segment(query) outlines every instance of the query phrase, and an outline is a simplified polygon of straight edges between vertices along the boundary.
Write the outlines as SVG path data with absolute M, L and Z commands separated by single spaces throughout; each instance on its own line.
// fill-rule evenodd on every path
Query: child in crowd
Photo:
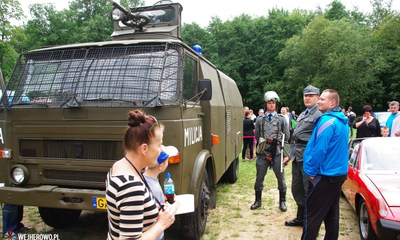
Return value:
M 153 195 L 158 201 L 155 202 L 162 204 L 161 205 L 165 204 L 166 199 L 161 186 L 158 179 L 159 174 L 165 171 L 168 166 L 168 159 L 169 155 L 164 152 L 162 152 L 158 158 L 157 160 L 157 164 L 148 167 L 146 170 L 143 175 L 145 178 L 150 188 Z M 164 239 L 164 233 L 161 233 L 156 239 L 156 240 L 160 240 Z
M 381 128 L 381 133 L 382 137 L 388 137 L 389 135 L 389 127 L 385 126 Z

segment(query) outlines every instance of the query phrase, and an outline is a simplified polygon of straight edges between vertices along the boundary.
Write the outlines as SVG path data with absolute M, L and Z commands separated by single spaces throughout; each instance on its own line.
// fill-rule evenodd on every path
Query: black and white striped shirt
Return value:
M 122 239 L 141 239 L 142 233 L 149 229 L 155 222 L 158 216 L 158 209 L 153 198 L 143 182 L 132 175 L 120 175 L 112 176 L 112 168 L 107 175 L 106 186 L 106 194 L 109 230 L 107 240 Z

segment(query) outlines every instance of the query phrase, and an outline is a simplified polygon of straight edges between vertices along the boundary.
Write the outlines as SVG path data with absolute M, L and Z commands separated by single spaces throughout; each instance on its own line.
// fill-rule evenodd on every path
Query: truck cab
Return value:
M 76 221 L 82 210 L 105 211 L 105 183 L 106 175 L 113 163 L 124 156 L 122 142 L 128 111 L 139 108 L 154 116 L 165 125 L 163 144 L 177 147 L 179 154 L 169 159 L 168 171 L 174 181 L 176 194 L 195 194 L 195 212 L 181 215 L 183 237 L 190 239 L 199 239 L 205 231 L 208 209 L 216 206 L 216 184 L 220 181 L 236 182 L 238 177 L 239 157 L 242 144 L 242 99 L 235 82 L 201 55 L 183 42 L 181 38 L 181 13 L 183 8 L 180 4 L 163 1 L 153 6 L 125 9 L 110 0 L 114 7 L 113 11 L 114 31 L 111 36 L 112 41 L 73 44 L 37 49 L 20 55 L 9 81 L 3 90 L 0 105 L 0 191 L 0 202 L 17 205 L 38 206 L 41 217 L 46 224 L 55 228 L 63 228 Z M 160 176 L 160 182 L 164 181 L 165 176 Z

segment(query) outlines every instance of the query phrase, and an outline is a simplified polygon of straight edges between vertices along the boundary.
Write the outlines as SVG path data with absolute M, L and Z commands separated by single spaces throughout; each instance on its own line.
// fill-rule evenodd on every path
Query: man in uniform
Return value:
M 285 212 L 287 210 L 286 205 L 286 186 L 283 168 L 281 172 L 281 159 L 280 155 L 282 150 L 280 148 L 283 134 L 285 134 L 285 141 L 288 141 L 289 137 L 289 131 L 288 127 L 285 123 L 285 119 L 282 114 L 277 114 L 276 109 L 276 104 L 280 99 L 276 92 L 272 91 L 265 92 L 264 98 L 266 106 L 266 113 L 262 116 L 256 119 L 255 134 L 258 144 L 261 137 L 266 139 L 266 149 L 257 155 L 256 166 L 257 171 L 256 180 L 254 187 L 255 191 L 255 201 L 251 208 L 253 210 L 261 207 L 262 191 L 264 187 L 263 182 L 268 168 L 272 166 L 274 172 L 278 182 L 278 187 L 280 195 L 279 198 L 279 206 L 280 210 Z
M 323 113 L 315 120 L 314 129 L 304 152 L 303 163 L 304 172 L 308 177 L 309 181 L 307 195 L 305 205 L 305 216 L 301 240 L 315 240 L 318 236 L 320 226 L 324 221 L 325 229 L 325 240 L 332 239 L 338 239 L 339 233 L 339 227 L 340 209 L 339 205 L 342 185 L 347 177 L 349 156 L 348 155 L 348 146 L 349 135 L 348 120 L 339 106 L 340 102 L 340 98 L 338 92 L 332 89 L 327 89 L 322 92 L 318 101 L 318 109 Z
M 289 221 L 285 221 L 285 226 L 303 226 L 304 218 L 304 209 L 308 184 L 308 179 L 303 170 L 303 156 L 307 143 L 311 136 L 316 118 L 322 114 L 318 109 L 317 103 L 320 93 L 319 89 L 309 84 L 303 91 L 303 101 L 307 109 L 298 116 L 290 146 L 289 159 L 283 164 L 287 164 L 289 160 L 292 160 L 292 193 L 297 205 L 297 215 L 295 219 Z

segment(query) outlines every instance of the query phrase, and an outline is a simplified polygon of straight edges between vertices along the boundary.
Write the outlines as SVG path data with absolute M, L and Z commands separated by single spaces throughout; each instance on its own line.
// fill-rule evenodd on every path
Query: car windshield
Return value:
M 362 169 L 367 170 L 379 170 L 400 171 L 400 148 L 398 147 L 400 143 L 400 139 L 396 138 L 371 138 L 373 139 L 364 140 L 362 144 L 363 145 L 362 154 Z

